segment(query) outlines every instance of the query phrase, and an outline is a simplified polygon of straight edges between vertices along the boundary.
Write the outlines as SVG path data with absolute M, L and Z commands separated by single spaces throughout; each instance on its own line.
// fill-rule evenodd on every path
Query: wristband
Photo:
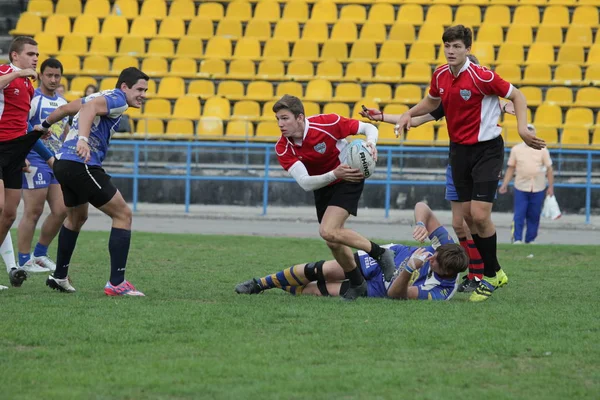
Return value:
M 89 144 L 89 141 L 87 137 L 80 136 L 79 135 L 78 140 L 82 140 L 87 143 Z
M 51 125 L 46 119 L 43 122 L 42 120 L 41 126 L 46 129 L 48 129 L 52 126 Z
M 414 269 L 412 269 L 412 268 L 408 266 L 408 263 L 404 268 L 405 271 L 410 273 L 411 275 L 414 271 Z
M 385 122 L 384 118 L 384 114 L 385 113 L 381 112 L 381 121 L 384 122 Z
M 418 226 L 426 227 L 425 226 L 425 224 L 421 221 L 419 221 L 415 224 Z

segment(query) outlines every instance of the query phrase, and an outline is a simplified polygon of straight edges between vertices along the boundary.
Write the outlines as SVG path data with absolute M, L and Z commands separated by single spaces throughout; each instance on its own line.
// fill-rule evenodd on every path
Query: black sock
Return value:
M 75 248 L 79 232 L 70 230 L 63 225 L 59 233 L 58 242 L 58 246 L 56 264 L 56 269 L 53 274 L 54 278 L 61 279 L 67 278 L 70 261 Z
M 356 268 L 351 271 L 347 272 L 345 272 L 345 277 L 350 281 L 350 285 L 353 286 L 357 286 L 361 285 L 364 280 L 364 278 L 359 268 Z
M 497 272 L 500 268 L 497 258 L 497 236 L 495 231 L 492 236 L 485 238 L 480 237 L 479 235 L 473 235 L 473 240 L 479 252 L 484 263 L 484 275 L 488 277 L 495 277 Z
M 368 252 L 369 256 L 370 256 L 375 259 L 376 258 L 380 256 L 380 255 L 384 253 L 385 249 L 381 247 L 377 244 L 371 241 L 371 250 Z
M 114 286 L 118 285 L 125 280 L 125 272 L 131 238 L 131 230 L 128 230 L 112 227 L 109 242 L 109 250 L 111 261 L 111 266 L 110 283 Z

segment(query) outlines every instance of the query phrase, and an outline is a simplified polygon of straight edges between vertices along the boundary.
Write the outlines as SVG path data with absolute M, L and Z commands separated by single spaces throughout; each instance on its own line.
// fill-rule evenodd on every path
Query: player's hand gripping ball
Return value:
M 372 153 L 364 140 L 354 140 L 350 145 L 347 152 L 346 160 L 346 164 L 352 168 L 360 170 L 363 174 L 365 178 L 369 178 L 373 173 L 375 169 L 376 163 Z

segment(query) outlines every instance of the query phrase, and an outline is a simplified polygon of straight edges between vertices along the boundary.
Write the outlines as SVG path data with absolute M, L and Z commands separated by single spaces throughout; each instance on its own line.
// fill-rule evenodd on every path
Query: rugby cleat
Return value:
M 389 282 L 392 278 L 396 269 L 395 260 L 395 255 L 393 251 L 389 249 L 384 249 L 384 252 L 378 257 L 376 259 L 384 275 L 384 279 Z
M 41 256 L 37 257 L 33 256 L 32 258 L 34 263 L 41 267 L 53 272 L 56 270 L 56 264 L 47 256 Z
M 263 292 L 263 290 L 259 284 L 257 279 L 253 277 L 253 279 L 243 282 L 235 286 L 235 292 L 239 294 L 259 294 Z
M 50 270 L 39 265 L 35 263 L 33 259 L 31 258 L 23 265 L 19 267 L 29 273 L 46 273 L 50 271 Z
M 0 291 L 2 290 L 6 290 L 9 288 L 6 286 L 0 285 Z
M 71 284 L 71 282 L 68 276 L 63 279 L 56 278 L 52 275 L 50 275 L 46 281 L 46 285 L 51 288 L 58 291 L 68 293 L 73 293 L 77 291 Z
M 497 284 L 497 277 L 492 278 L 484 277 L 483 281 L 480 281 L 479 285 L 471 295 L 468 301 L 475 302 L 482 302 L 486 300 L 491 296 L 495 289 Z
M 104 293 L 109 296 L 145 296 L 143 293 L 135 289 L 133 285 L 127 281 L 123 281 L 123 282 L 116 286 L 112 285 L 109 280 L 105 286 Z
M 468 275 L 465 275 L 462 282 L 458 285 L 457 291 L 460 292 L 468 293 L 472 292 L 479 286 L 480 280 L 477 278 L 470 279 L 469 280 Z
M 500 269 L 500 270 L 496 272 L 496 276 L 498 281 L 497 284 L 496 288 L 499 288 L 505 286 L 508 282 L 508 278 L 506 274 L 503 270 L 504 269 Z
M 348 288 L 346 292 L 341 295 L 341 299 L 345 301 L 353 301 L 355 300 L 359 297 L 363 297 L 367 295 L 367 285 L 366 281 L 363 280 L 363 281 L 360 285 L 356 286 L 352 286 L 352 285 Z
M 10 284 L 14 287 L 20 287 L 22 284 L 27 278 L 27 272 L 24 270 L 20 268 L 13 268 L 8 272 Z

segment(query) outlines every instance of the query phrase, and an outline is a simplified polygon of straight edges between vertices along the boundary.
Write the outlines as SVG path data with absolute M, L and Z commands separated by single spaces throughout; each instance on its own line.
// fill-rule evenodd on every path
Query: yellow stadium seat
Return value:
M 273 38 L 295 42 L 293 41 L 299 40 L 300 34 L 300 30 L 299 25 L 297 21 L 289 20 L 281 20 L 276 23 Z
M 366 108 L 375 108 L 379 109 L 380 107 L 378 103 L 372 100 L 371 100 L 364 98 L 354 104 L 352 108 L 352 113 L 350 117 L 354 119 L 360 120 L 364 120 L 364 119 L 359 113 L 362 109 L 363 104 Z
M 542 92 L 541 88 L 532 86 L 526 86 L 518 88 L 524 95 L 527 100 L 528 106 L 538 106 L 542 104 Z
M 250 100 L 242 100 L 234 103 L 233 110 L 231 118 L 235 119 L 258 120 L 260 115 L 260 106 L 258 102 Z
M 141 70 L 145 72 L 148 75 L 152 77 L 160 77 L 168 75 L 168 64 L 166 59 L 162 57 L 149 57 L 143 59 L 141 66 Z
M 186 119 L 172 119 L 167 122 L 167 126 L 166 133 L 167 135 L 187 137 L 192 137 L 194 134 L 194 124 L 192 120 Z
M 274 142 L 278 140 L 281 136 L 281 132 L 279 129 L 277 122 L 271 121 L 261 121 L 257 126 L 255 140 L 260 141 Z
M 203 117 L 198 120 L 196 130 L 196 135 L 199 140 L 210 140 L 221 139 L 223 136 L 223 122 L 221 118 L 215 117 Z
M 575 8 L 572 15 L 571 25 L 582 25 L 587 26 L 596 27 L 600 24 L 597 6 L 589 6 L 579 6 Z
M 407 64 L 405 70 L 403 78 L 401 80 L 402 82 L 411 83 L 429 83 L 431 79 L 431 68 L 428 63 L 416 62 L 412 62 Z
M 234 51 L 233 58 L 240 59 L 240 58 L 247 59 L 260 59 L 261 55 L 261 49 L 260 42 L 255 38 L 251 38 L 245 37 L 239 40 L 238 40 Z
M 573 6 L 577 4 L 579 0 L 548 0 L 548 5 L 556 5 Z M 581 0 L 583 1 L 579 1 L 579 3 L 584 4 L 585 0 Z M 587 0 L 595 3 L 598 0 Z
M 290 46 L 288 41 L 281 39 L 268 39 L 265 44 L 262 57 L 265 59 L 276 60 L 280 60 L 280 61 L 289 59 L 290 54 L 289 53 Z
M 280 18 L 280 9 L 278 5 L 274 6 L 272 2 L 267 1 L 263 1 L 257 3 L 254 13 L 254 19 L 259 20 L 263 20 L 271 22 L 277 22 Z
M 563 37 L 562 28 L 559 26 L 554 26 L 542 25 L 538 28 L 535 40 L 536 43 L 541 43 L 553 45 L 555 44 L 562 43 Z
M 260 101 L 269 101 L 273 98 L 274 92 L 273 84 L 271 82 L 261 81 L 253 81 L 248 84 L 245 99 L 249 100 Z
M 318 43 L 312 40 L 300 40 L 295 43 L 293 48 L 292 53 L 291 59 L 295 61 L 300 60 L 318 60 L 319 56 L 319 52 Z
M 127 19 L 123 16 L 111 15 L 107 15 L 102 24 L 101 35 L 109 37 L 120 37 L 127 36 L 129 31 L 128 23 Z
M 587 67 L 585 74 L 585 81 L 595 85 L 600 85 L 600 66 L 599 64 L 595 64 Z
M 484 42 L 478 42 L 473 44 L 471 50 L 471 54 L 475 55 L 478 59 L 481 65 L 488 66 L 495 62 L 495 55 L 494 46 L 492 43 Z M 444 49 L 440 47 L 440 57 L 444 56 Z
M 213 2 L 201 2 L 199 5 L 197 15 L 202 18 L 207 18 L 213 21 L 218 21 L 224 18 L 224 8 L 221 3 Z
M 554 50 L 552 44 L 540 42 L 536 42 L 531 45 L 528 54 L 526 64 L 534 64 L 538 63 L 545 64 L 554 64 Z
M 236 59 L 231 62 L 229 66 L 228 77 L 232 79 L 249 80 L 254 79 L 256 67 L 253 61 L 249 59 L 245 59 Z
M 378 83 L 370 84 L 366 87 L 364 98 L 368 100 L 374 101 L 378 103 L 387 103 L 392 101 L 392 90 L 390 85 L 386 84 Z
M 540 24 L 540 19 L 538 7 L 533 5 L 521 5 L 516 7 L 513 17 L 512 24 L 515 25 L 524 25 L 536 27 Z
M 225 18 L 226 20 L 235 21 L 242 21 L 246 22 L 252 19 L 252 7 L 249 1 L 243 0 L 234 0 L 228 4 L 226 11 Z
M 114 37 L 102 36 L 96 36 L 92 38 L 89 51 L 91 54 L 112 56 L 116 54 L 117 51 L 116 46 L 116 41 Z
M 558 143 L 558 133 L 556 128 L 540 127 L 536 127 L 536 136 L 537 136 L 545 141 L 547 146 L 550 146 L 555 147 Z
M 408 23 L 400 22 L 395 24 L 391 27 L 388 39 L 399 42 L 410 43 L 414 42 L 416 40 L 415 29 L 413 25 Z
M 209 39 L 206 47 L 205 53 L 205 57 L 210 58 L 219 58 L 226 59 L 231 58 L 232 52 L 232 44 L 230 39 L 221 37 L 214 37 Z
M 405 4 L 400 7 L 397 17 L 397 21 L 402 22 L 409 23 L 413 25 L 421 25 L 424 19 L 423 10 L 422 6 L 418 4 Z
M 170 3 L 169 14 L 170 17 L 174 17 L 181 18 L 185 20 L 190 20 L 196 16 L 196 6 L 192 0 L 179 0 L 177 1 L 173 1 Z
M 51 0 L 29 0 L 27 6 L 27 12 L 35 14 L 41 16 L 47 16 L 51 15 L 54 11 L 53 4 Z
M 350 21 L 361 24 L 365 22 L 367 18 L 366 8 L 362 5 L 353 4 L 351 5 L 346 5 L 342 6 L 339 19 L 343 21 Z
M 390 62 L 384 61 L 377 64 L 374 76 L 373 81 L 378 82 L 383 82 L 394 83 L 398 81 L 398 78 L 402 76 L 402 70 L 400 64 L 394 62 Z
M 330 81 L 326 80 L 319 79 L 315 79 L 308 82 L 306 89 L 305 97 L 304 98 L 309 101 L 322 102 L 331 101 L 333 95 L 333 91 L 332 86 Z
M 600 127 L 596 127 L 593 132 L 592 141 L 592 146 L 597 147 L 595 148 L 600 147 Z
M 505 80 L 513 84 L 513 85 L 517 85 L 521 83 L 522 78 L 521 77 L 521 69 L 518 65 L 514 64 L 501 64 L 495 67 L 495 72 Z
M 332 40 L 341 41 L 348 43 L 356 42 L 358 37 L 356 23 L 349 21 L 342 21 L 344 20 L 334 23 L 330 39 Z
M 585 26 L 572 25 L 568 28 L 566 36 L 565 43 L 570 44 L 583 46 L 588 47 L 592 45 L 593 41 L 593 35 L 591 27 Z
M 146 38 L 151 38 L 157 36 L 156 21 L 154 18 L 144 16 L 140 16 L 135 18 L 132 23 L 130 31 L 129 36 Z
M 261 116 L 259 120 L 262 121 L 274 121 L 275 117 L 272 110 L 273 107 L 276 102 L 276 100 L 271 100 L 263 104 Z M 278 97 L 277 100 L 279 100 Z
M 436 59 L 435 54 L 435 46 L 431 43 L 416 42 L 411 45 L 409 52 L 408 59 L 412 62 L 420 62 L 431 63 Z
M 344 60 L 348 58 L 347 46 L 343 42 L 333 41 L 328 41 L 323 44 L 321 55 L 320 59 L 327 59 L 332 58 L 338 60 Z
M 108 0 L 86 0 L 85 5 L 83 13 L 87 15 L 104 18 L 110 14 L 110 4 Z
M 71 80 L 70 85 L 70 92 L 78 97 L 83 96 L 85 88 L 89 85 L 98 86 L 97 80 L 91 77 L 77 76 Z
M 448 132 L 447 127 L 445 124 L 438 126 L 437 133 L 435 143 L 435 145 L 440 146 L 448 146 L 449 142 L 449 136 Z
M 229 119 L 231 112 L 230 103 L 228 99 L 221 97 L 215 96 L 217 97 L 212 97 L 206 100 L 203 109 L 203 117 L 215 117 L 220 119 L 225 120 Z
M 394 128 L 394 124 L 380 123 L 378 127 L 379 132 L 378 139 L 378 144 L 386 145 L 397 144 L 401 140 L 395 137 Z
M 549 88 L 546 93 L 545 102 L 549 104 L 555 104 L 564 107 L 571 106 L 573 102 L 573 93 L 571 88 L 554 86 Z
M 368 18 L 369 21 L 383 23 L 387 25 L 392 25 L 395 21 L 395 12 L 394 8 L 391 4 L 383 3 L 376 3 L 370 7 Z
M 547 64 L 531 64 L 526 67 L 524 73 L 524 77 L 521 83 L 528 85 L 548 85 L 551 81 L 551 67 Z
M 466 26 L 480 26 L 482 19 L 481 7 L 474 5 L 459 5 L 456 11 L 456 14 L 454 18 L 453 25 L 462 24 Z
M 258 71 L 256 77 L 257 79 L 274 80 L 283 80 L 285 73 L 285 68 L 283 62 L 278 60 L 264 60 L 259 63 L 258 67 Z
M 311 21 L 319 21 L 331 24 L 335 23 L 338 19 L 338 15 L 337 8 L 335 4 L 331 2 L 325 2 L 321 1 L 314 4 L 311 15 Z
M 497 62 L 500 63 L 508 63 L 519 64 L 523 63 L 524 59 L 523 55 L 524 53 L 523 47 L 521 44 L 517 44 L 506 42 L 501 45 L 498 53 Z
M 195 60 L 190 58 L 176 58 L 172 61 L 169 72 L 169 75 L 178 77 L 187 78 L 194 78 L 197 74 L 197 64 Z
M 328 39 L 328 28 L 326 23 L 322 21 L 309 20 L 304 26 L 302 34 L 302 39 L 312 41 L 323 43 Z
M 377 50 L 376 43 L 371 41 L 358 41 L 353 44 L 351 49 L 349 58 L 352 60 L 358 60 L 373 61 L 373 62 L 377 60 Z
M 165 99 L 148 99 L 144 104 L 142 115 L 146 117 L 163 118 L 171 118 L 171 106 L 169 101 Z
M 397 104 L 391 103 L 393 104 L 387 104 L 383 109 L 384 114 L 395 115 L 400 115 L 405 112 L 410 108 L 406 105 L 402 104 Z
M 98 35 L 100 31 L 99 19 L 95 16 L 83 14 L 76 17 L 73 27 L 72 34 L 75 35 L 80 35 L 84 36 L 91 37 Z
M 510 114 L 504 113 L 502 116 L 503 120 L 502 125 L 506 127 L 516 128 L 517 124 L 516 116 Z M 527 108 L 527 116 L 526 120 L 530 121 L 532 120 L 531 115 L 531 108 Z M 544 103 L 541 107 L 546 106 Z
M 165 18 L 164 18 L 160 24 L 158 35 L 159 37 L 173 39 L 178 39 L 185 36 L 185 26 L 183 18 L 170 16 Z
M 144 136 L 159 136 L 164 134 L 164 124 L 162 119 L 152 118 L 145 118 L 137 120 L 135 131 L 135 135 Z
M 557 128 L 562 125 L 562 113 L 561 109 L 558 105 L 552 104 L 548 104 L 544 103 L 537 108 L 535 113 L 534 124 L 537 127 L 546 127 Z
M 416 104 L 422 100 L 424 96 L 419 85 L 409 84 L 402 84 L 395 87 L 394 102 L 397 102 L 405 104 Z
M 117 57 L 113 59 L 111 67 L 110 75 L 119 75 L 122 70 L 126 68 L 131 67 L 139 68 L 139 62 L 137 58 L 132 56 L 127 55 L 123 55 Z
M 331 59 L 332 60 L 327 60 L 320 62 L 317 66 L 316 74 L 316 78 L 321 79 L 336 80 L 340 80 L 343 75 L 343 69 L 342 64 L 338 61 Z
M 580 107 L 600 108 L 600 88 L 590 87 L 580 88 L 576 93 L 576 96 L 574 105 Z
M 510 26 L 511 22 L 510 18 L 511 14 L 509 7 L 505 5 L 490 5 L 486 9 L 482 26 L 491 25 L 498 25 L 504 27 Z
M 148 82 L 148 84 L 147 97 L 150 98 L 156 95 L 157 89 L 157 85 L 155 80 L 151 79 Z
M 127 54 L 136 56 L 140 56 L 145 54 L 145 42 L 143 38 L 139 37 L 126 36 L 121 39 L 119 46 L 119 54 Z
M 561 137 L 561 145 L 563 146 L 584 148 L 589 146 L 589 129 L 575 126 L 563 128 L 563 131 Z
M 206 59 L 201 61 L 198 76 L 205 78 L 212 78 L 214 79 L 226 76 L 226 65 L 224 60 L 218 59 Z
M 580 65 L 584 64 L 585 59 L 584 56 L 584 49 L 582 45 L 576 44 L 563 44 L 560 48 L 557 57 L 557 63 L 562 64 L 571 63 L 580 64 Z
M 196 17 L 191 20 L 188 27 L 187 34 L 188 37 L 193 37 L 201 39 L 209 39 L 213 37 L 214 33 L 213 25 L 210 19 L 206 17 Z
M 59 60 L 63 66 L 63 75 L 79 75 L 81 71 L 80 64 L 80 60 L 78 56 L 74 55 L 69 55 L 61 54 Z
M 108 59 L 106 56 L 98 55 L 92 55 L 84 58 L 83 62 L 82 73 L 89 75 L 97 76 L 108 75 L 110 70 L 110 64 Z
M 63 38 L 60 51 L 61 55 L 66 54 L 86 55 L 88 53 L 87 42 L 87 38 L 83 36 L 75 35 L 70 35 Z
M 99 90 L 101 91 L 114 89 L 116 86 L 118 79 L 119 78 L 113 77 L 109 78 L 104 78 L 101 80 Z
M 533 32 L 531 26 L 514 24 L 509 27 L 506 37 L 506 42 L 524 45 L 530 45 L 533 41 Z
M 238 141 L 236 140 L 246 141 L 250 139 L 254 139 L 254 126 L 252 121 L 246 120 L 232 120 L 227 123 L 225 134 L 225 139 Z
M 362 89 L 359 83 L 340 83 L 336 88 L 335 96 L 334 100 L 340 102 L 356 102 L 363 98 L 362 93 Z
M 239 21 L 226 19 L 219 21 L 215 35 L 225 37 L 230 39 L 235 40 L 242 37 L 242 23 Z
M 541 24 L 543 26 L 549 26 L 568 27 L 570 18 L 568 8 L 564 6 L 559 6 L 553 5 L 545 8 Z
M 130 19 L 137 17 L 139 14 L 139 6 L 137 0 L 117 0 L 113 7 L 112 13 L 116 15 L 122 15 L 127 18 Z
M 43 31 L 42 26 L 42 20 L 40 16 L 34 13 L 25 12 L 20 15 L 15 28 L 8 33 L 13 36 L 17 36 L 21 35 L 32 36 Z
M 159 84 L 157 93 L 157 97 L 171 99 L 177 99 L 185 94 L 185 83 L 182 78 L 178 77 L 168 76 L 161 79 Z
M 228 80 L 224 80 L 219 83 L 217 91 L 217 95 L 225 98 L 234 100 L 243 99 L 245 94 L 244 86 L 241 81 Z
M 282 82 L 277 85 L 275 99 L 278 100 L 284 95 L 287 94 L 295 96 L 299 98 L 303 98 L 303 89 L 302 85 L 298 82 Z
M 65 15 L 71 17 L 75 17 L 82 14 L 82 5 L 80 0 L 59 0 L 57 1 L 54 13 L 56 14 Z
M 305 22 L 308 20 L 309 16 L 308 3 L 301 1 L 295 1 L 286 3 L 283 10 L 283 14 L 282 19 L 290 21 Z
M 162 19 L 166 17 L 167 13 L 167 6 L 165 0 L 143 0 L 140 12 L 140 16 L 144 16 L 158 19 Z
M 349 118 L 351 114 L 350 111 L 348 104 L 336 102 L 331 102 L 333 103 L 329 103 L 325 104 L 323 111 L 323 114 L 335 114 L 339 115 L 343 117 Z
M 69 17 L 65 15 L 54 14 L 49 16 L 46 20 L 44 29 L 44 33 L 51 34 L 58 36 L 63 36 L 71 34 L 71 25 Z
M 588 52 L 586 65 L 591 66 L 592 66 L 596 65 L 600 63 L 600 43 L 598 43 L 592 46 L 591 46 Z
M 452 25 L 453 18 L 452 15 L 453 15 L 452 10 L 450 6 L 446 4 L 435 4 L 430 6 L 425 19 L 425 23 L 436 24 L 440 26 L 444 26 Z
M 178 57 L 182 57 L 201 58 L 203 55 L 202 48 L 203 50 L 202 38 L 198 37 L 193 37 L 185 36 L 180 39 L 177 46 L 176 54 Z
M 299 59 L 296 57 L 292 56 L 293 61 L 288 64 L 287 71 L 287 76 L 294 80 L 311 80 L 314 76 L 314 66 L 310 61 Z
M 257 20 L 252 20 L 247 24 L 244 36 L 248 38 L 255 38 L 262 41 L 265 41 L 271 38 L 271 27 L 269 21 Z
M 175 52 L 174 48 L 174 44 L 172 40 L 165 38 L 155 38 L 150 40 L 148 47 L 148 54 L 155 56 L 168 57 L 173 57 Z
M 360 41 L 371 41 L 381 43 L 386 40 L 386 29 L 384 24 L 380 22 L 374 21 L 367 21 L 363 26 L 361 30 L 360 37 Z
M 419 33 L 418 40 L 419 43 L 429 43 L 436 44 L 440 43 L 444 30 L 444 26 L 428 21 L 421 26 Z
M 200 98 L 204 99 L 215 96 L 215 88 L 213 80 L 194 80 L 190 82 L 188 87 L 187 94 L 191 96 L 196 96 Z
M 346 72 L 344 78 L 345 81 L 350 81 L 354 82 L 358 81 L 363 82 L 368 82 L 372 80 L 372 68 L 371 64 L 365 61 L 353 61 L 347 65 Z
M 38 43 L 38 48 L 43 50 L 44 54 L 53 55 L 58 53 L 58 39 L 56 35 L 43 32 L 40 32 L 34 36 L 34 40 Z
M 423 124 L 422 126 L 416 127 L 411 128 L 406 134 L 406 144 L 425 144 L 429 143 L 433 144 L 434 138 L 434 126 L 431 124 Z

